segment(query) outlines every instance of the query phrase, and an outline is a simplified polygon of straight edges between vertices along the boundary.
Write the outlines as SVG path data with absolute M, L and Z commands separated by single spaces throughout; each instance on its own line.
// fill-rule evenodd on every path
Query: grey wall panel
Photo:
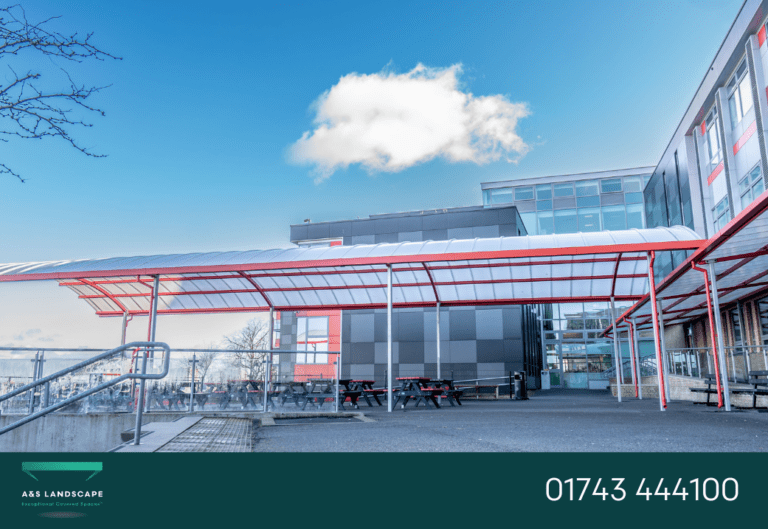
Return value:
M 374 343 L 353 343 L 351 345 L 348 364 L 373 364 L 375 357 Z
M 435 241 L 448 240 L 447 229 L 437 229 L 429 230 L 425 229 L 422 233 L 423 233 L 423 241 L 427 241 L 431 240 Z
M 521 311 L 519 307 L 502 308 L 504 338 L 514 338 L 521 337 L 522 331 L 522 322 Z
M 390 233 L 397 233 L 399 228 L 399 218 L 383 218 L 381 219 L 375 219 L 375 234 Z
M 469 239 L 473 238 L 473 228 L 469 227 L 465 227 L 461 228 L 448 228 L 447 233 L 448 239 Z
M 291 226 L 290 231 L 290 240 L 293 241 L 305 240 L 308 239 L 308 225 L 299 225 L 297 226 Z
M 375 220 L 358 220 L 352 223 L 352 236 L 361 235 L 375 235 Z
M 451 217 L 454 215 L 450 214 L 444 214 L 440 215 L 428 215 L 424 216 L 423 221 L 423 231 L 440 229 L 443 230 L 452 227 L 456 227 L 453 223 Z
M 398 243 L 398 233 L 379 233 L 374 236 L 374 243 L 378 244 L 385 243 Z
M 397 232 L 414 232 L 423 230 L 423 216 L 412 216 L 410 217 L 402 217 L 398 218 L 398 225 Z
M 473 363 L 477 362 L 476 340 L 462 340 L 460 341 L 450 341 L 450 359 L 452 363 Z
M 375 364 L 387 364 L 387 342 L 375 342 L 374 346 Z M 392 345 L 393 357 L 393 363 L 399 363 L 399 343 L 394 341 Z
M 398 242 L 421 242 L 423 239 L 423 231 L 415 231 L 413 232 L 400 232 L 396 234 Z
M 500 339 L 496 340 L 481 340 L 479 338 L 476 342 L 477 360 L 478 363 L 483 362 L 503 362 L 508 359 L 505 354 L 504 347 L 504 340 Z
M 358 235 L 356 236 L 352 236 L 351 241 L 351 245 L 370 244 L 375 244 L 375 235 Z
M 420 310 L 419 312 L 403 314 L 400 314 L 398 331 L 398 342 L 423 342 L 425 338 L 424 327 L 424 313 Z
M 476 335 L 478 340 L 483 340 L 504 339 L 502 308 L 495 308 L 487 310 L 479 310 L 475 311 L 476 327 Z
M 336 222 L 330 224 L 330 228 L 329 233 L 331 238 L 346 237 L 352 236 L 352 222 Z
M 518 230 L 516 224 L 503 224 L 498 227 L 499 229 L 499 236 L 503 237 L 518 236 Z
M 460 340 L 476 340 L 476 335 L 475 316 L 474 311 L 452 311 L 448 311 L 450 324 L 449 336 L 451 341 Z
M 330 225 L 326 223 L 321 224 L 312 224 L 308 225 L 308 229 L 307 238 L 312 240 L 315 239 L 326 239 L 330 237 Z
M 369 380 L 374 379 L 375 373 L 374 364 L 356 364 L 350 366 L 350 371 L 349 375 L 351 379 L 365 380 Z
M 504 339 L 504 349 L 505 359 L 514 363 L 519 363 L 522 365 L 524 358 L 523 342 L 522 339 Z
M 411 364 L 424 362 L 424 342 L 401 342 L 399 344 L 399 364 L 409 363 Z
M 348 335 L 351 342 L 374 342 L 375 338 L 374 333 L 374 314 L 350 314 L 351 326 L 350 332 Z
M 380 311 L 374 314 L 374 338 L 376 342 L 387 342 L 387 316 L 385 311 Z M 392 341 L 398 341 L 399 317 L 399 313 L 393 310 L 392 319 Z
M 409 377 L 419 376 L 421 377 L 425 376 L 425 371 L 423 363 L 416 363 L 412 364 L 402 363 L 399 366 L 399 376 Z
M 484 226 L 476 227 L 472 228 L 472 238 L 492 238 L 499 237 L 499 228 L 498 224 L 493 226 Z

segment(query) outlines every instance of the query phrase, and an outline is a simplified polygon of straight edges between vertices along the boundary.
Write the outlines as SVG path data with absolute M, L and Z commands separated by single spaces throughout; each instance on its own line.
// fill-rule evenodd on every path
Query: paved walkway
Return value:
M 667 411 L 660 412 L 657 399 L 625 399 L 621 405 L 606 392 L 594 392 L 574 390 L 558 391 L 536 392 L 529 401 L 464 401 L 464 406 L 439 409 L 409 406 L 387 414 L 385 406 L 370 408 L 364 404 L 358 409 L 376 422 L 353 420 L 295 421 L 280 421 L 279 425 L 257 428 L 254 451 L 275 452 L 406 452 L 433 451 L 492 452 L 496 451 L 591 452 L 689 452 L 710 451 L 733 452 L 768 452 L 768 414 L 754 411 L 726 413 L 711 407 L 696 406 L 689 402 L 671 402 Z

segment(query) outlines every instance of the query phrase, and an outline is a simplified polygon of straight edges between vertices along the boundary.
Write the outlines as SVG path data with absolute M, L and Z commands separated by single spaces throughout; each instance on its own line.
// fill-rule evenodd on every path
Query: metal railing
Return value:
M 36 353 L 35 364 L 32 382 L 0 395 L 0 404 L 10 401 L 28 392 L 28 415 L 0 429 L 1 435 L 52 412 L 65 408 L 131 379 L 145 380 L 162 379 L 168 374 L 170 365 L 170 346 L 161 342 L 133 342 L 104 352 L 47 376 L 42 376 L 42 360 Z M 121 355 L 119 360 L 125 360 L 124 351 L 133 350 L 131 369 L 126 373 L 109 373 L 118 376 L 103 382 L 105 373 L 97 372 L 99 368 L 111 364 L 112 367 L 117 356 Z M 155 373 L 147 372 L 147 362 L 157 349 L 163 352 L 162 371 Z M 139 440 L 144 396 L 143 392 L 138 392 L 138 403 L 135 407 L 137 416 L 136 425 L 136 439 Z M 127 397 L 133 400 L 133 388 Z M 84 376 L 88 376 L 88 382 L 81 380 Z M 23 351 L 17 347 L 14 351 Z M 40 392 L 34 391 L 40 387 Z M 39 406 L 39 411 L 33 411 Z
M 705 347 L 697 348 L 673 349 L 666 349 L 669 374 L 681 376 L 700 378 L 715 374 L 712 348 Z M 725 347 L 725 353 L 726 373 L 729 380 L 735 382 L 747 382 L 749 372 L 766 370 L 768 353 L 765 345 L 740 345 Z

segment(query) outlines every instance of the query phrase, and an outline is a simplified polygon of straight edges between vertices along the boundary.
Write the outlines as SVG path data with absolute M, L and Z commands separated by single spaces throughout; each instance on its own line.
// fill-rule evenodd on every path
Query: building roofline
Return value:
M 509 187 L 511 183 L 515 186 L 540 183 L 545 180 L 548 182 L 559 182 L 577 180 L 582 180 L 599 179 L 624 176 L 632 176 L 651 175 L 657 166 L 640 166 L 642 167 L 611 170 L 546 176 L 510 180 L 480 183 L 483 190 L 504 187 Z

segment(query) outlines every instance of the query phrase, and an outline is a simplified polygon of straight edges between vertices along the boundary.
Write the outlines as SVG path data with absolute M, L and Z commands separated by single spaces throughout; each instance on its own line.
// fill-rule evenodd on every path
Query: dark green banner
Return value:
M 61 523 L 86 527 L 119 527 L 153 522 L 170 527 L 293 526 L 387 528 L 397 525 L 454 527 L 515 526 L 592 525 L 598 527 L 671 527 L 748 525 L 763 528 L 768 522 L 766 511 L 768 454 L 525 454 L 0 454 L 0 507 L 4 526 L 13 527 L 55 517 Z

